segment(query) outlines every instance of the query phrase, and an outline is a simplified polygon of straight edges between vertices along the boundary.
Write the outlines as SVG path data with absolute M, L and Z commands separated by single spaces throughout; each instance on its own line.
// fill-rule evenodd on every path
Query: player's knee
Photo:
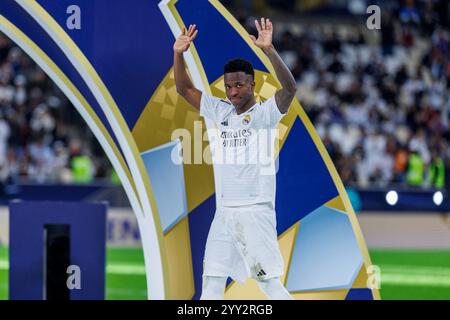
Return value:
M 270 299 L 275 300 L 292 300 L 293 298 L 287 290 L 282 283 L 279 278 L 272 278 L 270 279 L 257 281 L 257 283 L 260 288 Z
M 203 276 L 202 293 L 200 299 L 203 300 L 222 300 L 223 298 L 226 283 L 227 277 L 221 277 Z

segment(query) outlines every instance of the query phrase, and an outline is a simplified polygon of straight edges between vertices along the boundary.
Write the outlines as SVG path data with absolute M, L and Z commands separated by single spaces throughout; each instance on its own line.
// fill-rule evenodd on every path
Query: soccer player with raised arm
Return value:
M 271 133 L 287 112 L 296 92 L 296 82 L 272 44 L 273 26 L 270 19 L 255 20 L 258 37 L 250 36 L 255 45 L 263 50 L 272 64 L 282 88 L 266 101 L 256 102 L 254 94 L 255 83 L 253 66 L 243 59 L 230 60 L 224 67 L 224 81 L 227 100 L 212 96 L 195 88 L 186 71 L 183 55 L 199 32 L 193 24 L 176 39 L 173 47 L 174 53 L 174 74 L 177 92 L 200 111 L 200 115 L 213 121 L 219 130 L 220 150 L 226 157 L 226 161 L 220 163 L 216 178 L 220 183 L 220 201 L 210 228 L 205 249 L 202 292 L 201 299 L 223 299 L 227 277 L 243 283 L 249 277 L 254 278 L 263 292 L 271 299 L 293 299 L 280 280 L 283 273 L 283 261 L 277 241 L 275 206 L 275 187 L 276 179 L 273 147 L 276 137 Z M 270 164 L 260 161 L 266 151 L 270 150 Z

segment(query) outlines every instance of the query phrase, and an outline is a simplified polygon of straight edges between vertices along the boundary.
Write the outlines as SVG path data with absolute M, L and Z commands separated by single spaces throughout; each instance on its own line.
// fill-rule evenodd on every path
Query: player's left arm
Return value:
M 272 42 L 273 28 L 272 22 L 268 19 L 261 18 L 261 24 L 259 24 L 258 20 L 255 20 L 255 25 L 258 32 L 258 38 L 250 36 L 256 46 L 262 49 L 263 51 L 268 57 L 271 62 L 282 88 L 276 92 L 275 99 L 280 112 L 284 114 L 287 112 L 296 93 L 296 82 L 292 74 L 279 55 L 274 47 Z

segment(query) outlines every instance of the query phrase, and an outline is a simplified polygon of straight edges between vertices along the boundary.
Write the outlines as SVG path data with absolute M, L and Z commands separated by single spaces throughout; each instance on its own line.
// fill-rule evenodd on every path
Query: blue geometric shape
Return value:
M 301 220 L 292 258 L 291 265 L 287 280 L 287 290 L 296 292 L 308 290 L 325 290 L 350 288 L 363 262 L 363 259 L 348 216 L 336 210 L 323 206 L 311 213 Z
M 187 208 L 183 167 L 182 160 L 180 157 L 181 151 L 181 145 L 180 140 L 175 140 L 142 153 L 141 155 L 151 182 L 160 218 L 162 228 L 164 233 L 166 232 L 187 214 Z
M 174 41 L 174 37 L 167 23 L 158 6 L 159 1 L 129 0 L 125 6 L 123 0 L 79 0 L 75 1 L 69 0 L 39 0 L 38 2 L 56 21 L 76 44 L 92 65 L 115 100 L 129 128 L 133 128 L 151 96 L 171 67 L 173 61 L 171 52 Z M 66 25 L 68 16 L 66 9 L 75 3 L 81 8 L 81 17 L 95 16 L 95 19 L 82 19 L 82 29 L 69 30 Z M 133 41 L 130 41 L 129 35 L 133 35 Z M 157 43 L 158 50 L 154 50 Z M 150 36 L 153 41 L 148 41 Z
M 346 300 L 373 300 L 372 290 L 367 288 L 357 288 L 355 289 L 350 289 L 346 297 Z
M 304 123 L 297 117 L 281 150 L 279 157 L 279 169 L 277 175 L 277 192 L 276 196 L 277 230 L 279 236 L 294 224 L 305 217 L 309 213 L 314 211 L 328 201 L 339 195 L 331 176 L 322 157 L 307 130 Z

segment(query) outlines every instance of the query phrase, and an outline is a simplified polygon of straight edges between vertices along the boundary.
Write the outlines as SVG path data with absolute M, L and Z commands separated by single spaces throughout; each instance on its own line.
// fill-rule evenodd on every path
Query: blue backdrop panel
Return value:
M 98 0 L 94 1 L 90 0 L 39 0 L 38 2 L 58 23 L 78 46 L 97 72 L 114 98 L 122 114 L 130 129 L 132 129 L 153 93 L 172 65 L 173 61 L 172 53 L 173 36 L 158 6 L 159 1 L 130 0 L 125 3 L 124 1 Z M 80 30 L 68 30 L 66 26 L 67 15 L 66 8 L 74 3 L 81 8 L 83 25 Z M 95 13 L 95 18 L 88 16 Z
M 62 224 L 70 226 L 70 264 L 79 266 L 81 273 L 81 288 L 71 290 L 69 299 L 105 299 L 105 257 L 106 217 L 107 205 L 102 203 L 60 202 L 46 202 L 24 201 L 22 202 L 11 202 L 9 206 L 10 212 L 10 252 L 9 295 L 10 299 L 43 299 L 44 272 L 43 268 L 44 238 L 44 224 Z
M 165 234 L 187 214 L 187 208 L 185 188 L 185 183 L 181 153 L 181 142 L 176 140 L 157 147 L 142 153 L 141 155 L 148 173 L 151 182 L 153 180 L 153 190 L 156 201 L 162 227 Z M 170 197 L 166 196 L 170 191 Z

